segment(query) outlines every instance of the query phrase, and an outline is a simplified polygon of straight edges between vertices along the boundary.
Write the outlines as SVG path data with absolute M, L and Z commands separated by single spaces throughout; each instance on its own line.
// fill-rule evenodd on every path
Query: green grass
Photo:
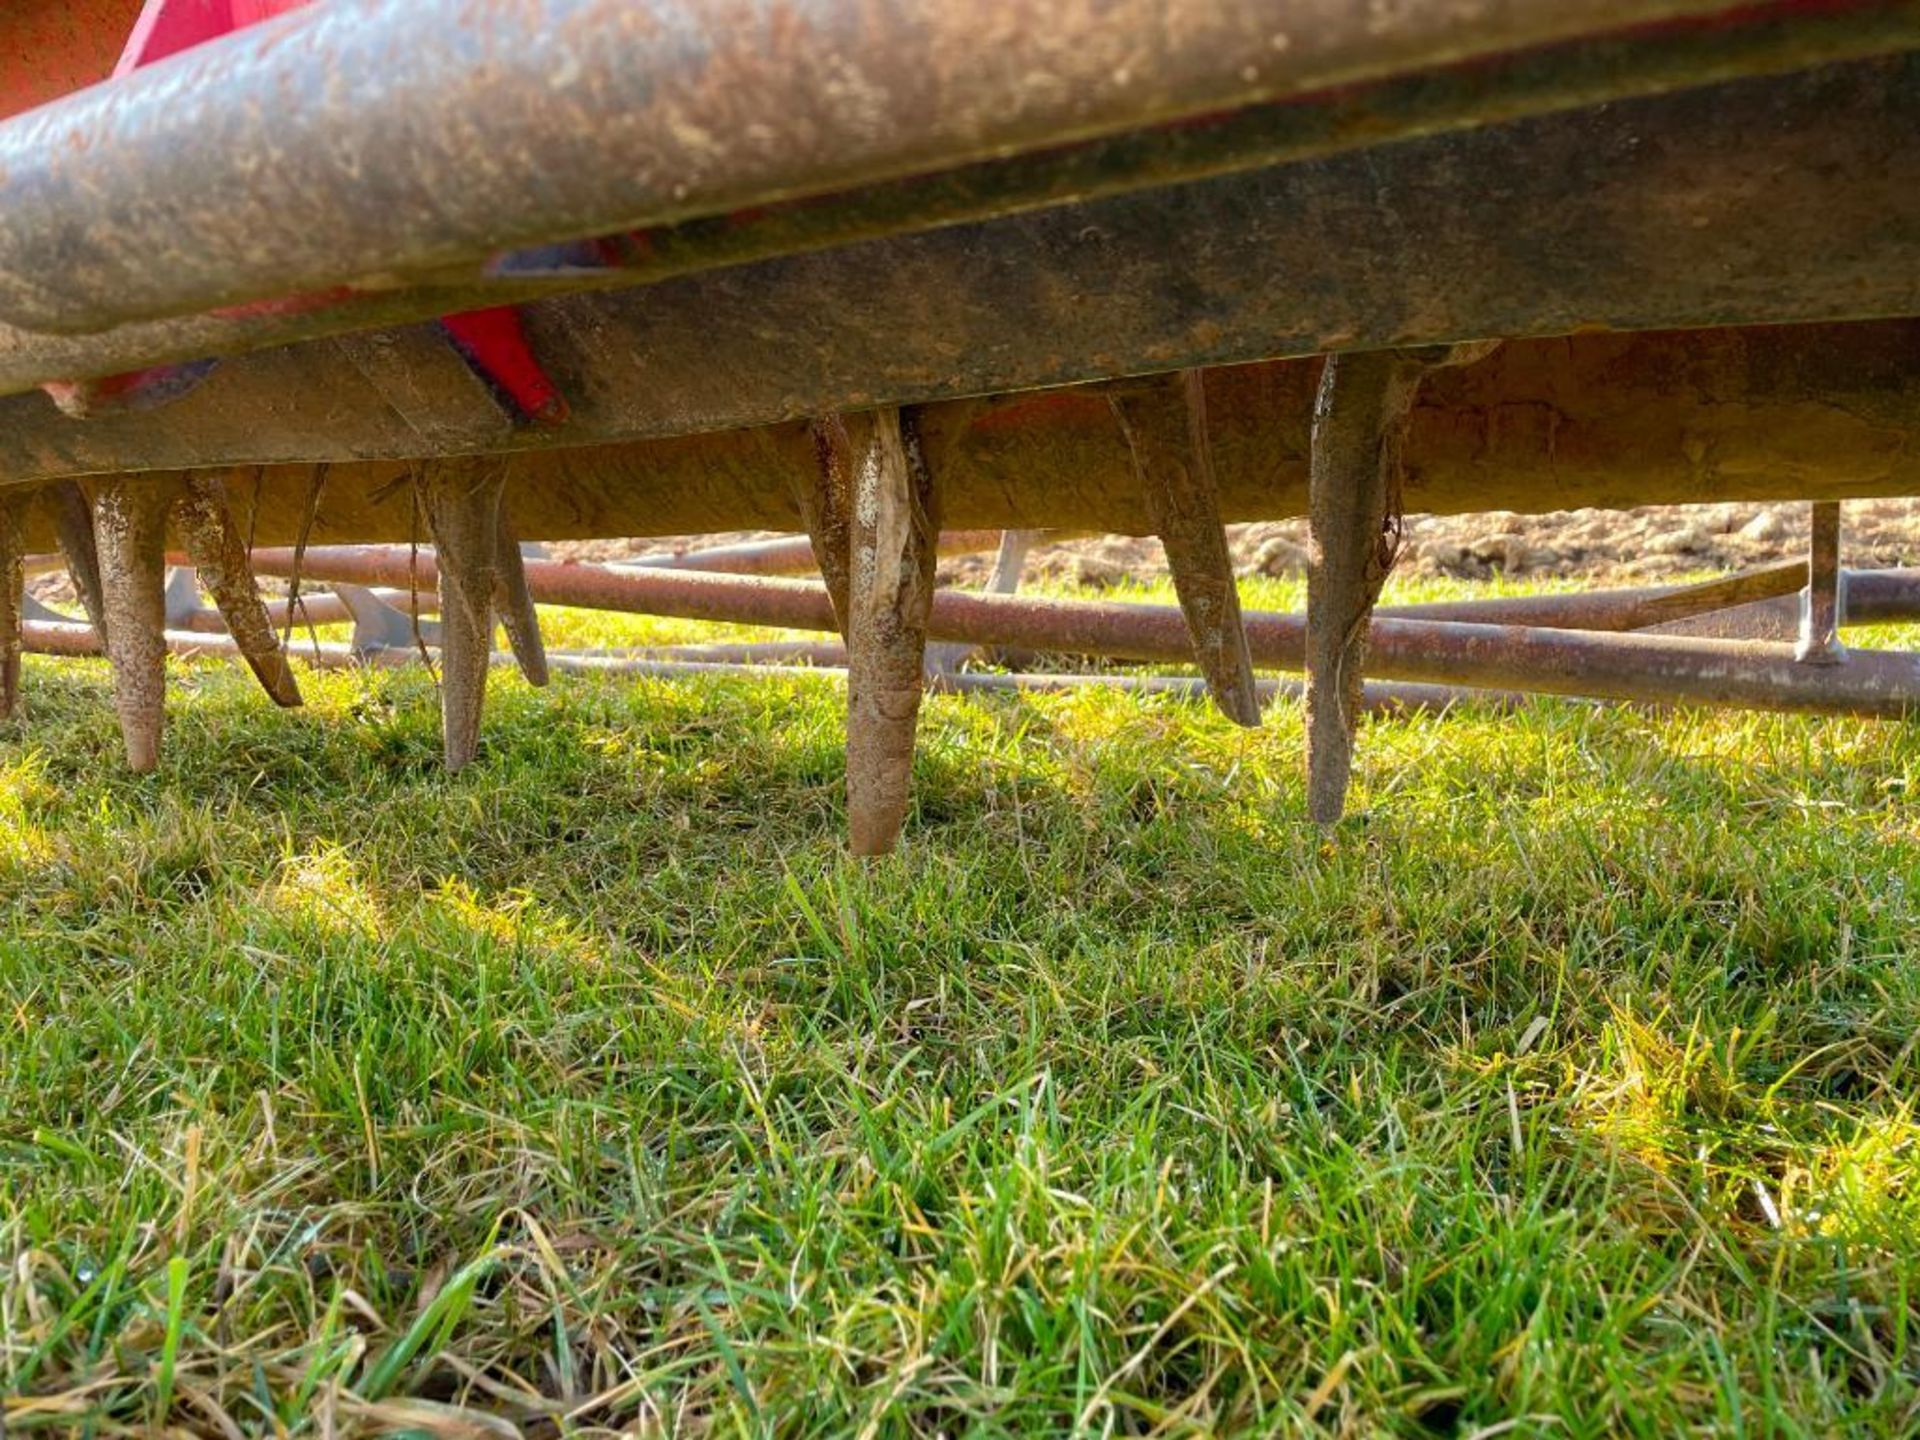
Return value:
M 1188 702 L 1095 694 L 929 701 L 904 852 L 871 867 L 848 861 L 839 840 L 841 693 L 828 681 L 497 684 L 482 763 L 454 780 L 439 774 L 432 686 L 422 674 L 305 675 L 309 709 L 276 714 L 230 670 L 179 670 L 161 774 L 124 775 L 100 665 L 28 666 L 29 719 L 0 735 L 0 1416 L 6 1434 L 425 1435 L 915 1434 L 1902 1435 L 1920 1430 L 1920 793 L 1920 727 L 1543 706 L 1372 724 L 1363 738 L 1356 819 L 1328 842 L 1304 821 L 1297 712 L 1242 733 Z M 562 617 L 566 642 L 684 638 L 687 626 Z

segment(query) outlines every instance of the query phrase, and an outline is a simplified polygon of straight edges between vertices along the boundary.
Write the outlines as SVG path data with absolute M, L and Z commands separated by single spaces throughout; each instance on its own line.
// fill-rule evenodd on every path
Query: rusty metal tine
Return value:
M 58 544 L 76 592 L 92 624 L 104 643 L 106 635 L 106 614 L 91 505 L 79 483 L 73 479 L 53 482 L 44 491 L 52 515 Z
M 510 524 L 503 512 L 498 523 L 498 564 L 496 573 L 494 603 L 520 671 L 529 684 L 538 687 L 547 685 L 550 678 L 543 638 L 535 603 L 528 592 L 521 546 L 512 536 Z
M 211 476 L 190 476 L 184 493 L 174 505 L 174 516 L 195 569 L 191 572 L 205 586 L 228 630 L 264 690 L 279 707 L 295 707 L 303 704 L 300 690 L 258 588 L 244 537 L 232 520 L 221 481 Z
M 477 754 L 490 655 L 500 552 L 499 517 L 507 470 L 504 457 L 480 456 L 423 462 L 416 479 L 435 546 L 441 602 L 441 696 L 445 766 L 451 773 L 461 771 Z
M 847 636 L 849 623 L 853 471 L 858 462 L 846 419 L 835 414 L 814 420 L 810 426 L 815 461 L 810 473 L 794 477 L 793 496 L 816 564 L 826 586 L 841 636 Z
M 1328 357 L 1314 413 L 1310 486 L 1310 545 L 1306 626 L 1308 807 L 1312 819 L 1323 825 L 1335 823 L 1344 812 L 1372 611 L 1395 555 L 1403 427 L 1426 362 L 1400 353 L 1378 352 Z
M 859 856 L 881 855 L 894 848 L 908 808 L 917 719 L 922 693 L 927 620 L 933 595 L 938 514 L 937 485 L 910 413 L 887 409 L 852 418 L 848 425 L 853 460 L 846 639 L 848 654 L 847 810 L 851 849 Z
M 25 600 L 25 499 L 17 496 L 0 497 L 0 720 L 12 718 L 19 702 Z
M 107 650 L 114 679 L 114 699 L 129 765 L 137 773 L 151 772 L 157 766 L 164 723 L 165 677 L 165 522 L 177 486 L 147 477 L 101 482 L 93 498 L 93 517 L 102 584 Z
M 1108 402 L 1130 456 L 1136 482 L 1145 499 L 1147 512 L 1164 547 L 1177 596 L 1192 638 L 1194 658 L 1222 715 L 1245 727 L 1258 726 L 1261 712 L 1242 620 L 1235 576 L 1220 509 L 1207 426 L 1204 384 L 1200 370 L 1191 370 L 1146 387 L 1124 387 L 1109 391 Z
M 1807 566 L 1807 585 L 1803 592 L 1796 659 L 1804 664 L 1831 665 L 1840 663 L 1846 655 L 1839 634 L 1845 599 L 1845 576 L 1840 564 L 1841 506 L 1839 501 L 1824 501 L 1811 504 L 1811 535 Z

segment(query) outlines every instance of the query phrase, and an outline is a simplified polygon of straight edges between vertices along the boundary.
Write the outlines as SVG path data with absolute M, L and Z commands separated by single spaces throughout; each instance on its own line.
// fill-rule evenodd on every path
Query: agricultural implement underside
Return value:
M 803 661 L 844 668 L 848 693 L 848 822 L 856 851 L 885 851 L 901 831 L 922 689 L 1094 682 L 962 668 L 974 647 L 1194 664 L 1198 681 L 1133 674 L 1098 683 L 1204 688 L 1227 717 L 1253 726 L 1278 686 L 1256 669 L 1302 671 L 1311 814 L 1339 818 L 1362 709 L 1541 693 L 1897 717 L 1920 704 L 1920 660 L 1840 645 L 1842 624 L 1920 614 L 1920 574 L 1842 569 L 1839 501 L 1920 491 L 1920 0 L 1108 0 L 23 0 L 0 14 L 0 425 L 0 708 L 16 706 L 21 649 L 108 655 L 129 763 L 158 763 L 168 650 L 235 653 L 279 704 L 298 704 L 292 623 L 353 620 L 352 644 L 296 647 L 315 663 L 439 662 L 447 764 L 475 757 L 496 622 L 530 680 L 567 667 L 687 672 Z M 1696 586 L 1377 610 L 1405 514 L 1787 498 L 1813 504 L 1808 559 Z M 1014 594 L 1024 547 L 1059 529 L 1159 536 L 1179 607 L 1039 600 Z M 832 639 L 619 656 L 545 654 L 536 602 L 831 631 Z M 1304 616 L 1241 611 L 1224 525 L 1305 515 L 1312 541 Z M 540 559 L 537 541 L 759 530 L 797 537 L 612 567 Z M 35 613 L 22 576 L 51 562 L 69 568 L 87 620 Z M 999 546 L 987 594 L 934 589 L 938 553 Z M 296 577 L 303 595 L 262 597 L 259 576 Z

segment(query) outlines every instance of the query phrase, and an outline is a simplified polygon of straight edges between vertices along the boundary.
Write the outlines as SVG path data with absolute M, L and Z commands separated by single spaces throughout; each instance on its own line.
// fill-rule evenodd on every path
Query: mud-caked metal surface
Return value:
M 1370 0 L 1136 0 L 1061 5 L 1052 0 L 782 0 L 364 0 L 307 8 L 42 109 L 0 128 L 0 315 L 25 328 L 69 331 L 456 268 L 475 271 L 499 249 L 586 237 L 913 174 L 1644 23 L 1722 15 L 1742 7 L 1716 0 L 1405 0 L 1388 14 Z
M 487 445 L 548 448 L 766 424 L 893 402 L 920 402 L 1269 357 L 1465 339 L 1908 316 L 1920 307 L 1920 60 L 1842 66 L 1397 145 L 1370 152 L 691 277 L 629 292 L 550 299 L 524 312 L 530 339 L 572 406 L 565 426 L 513 429 L 502 420 Z M 160 410 L 73 423 L 38 394 L 0 400 L 0 481 L 140 469 L 409 457 L 474 447 L 424 428 L 416 416 L 471 408 L 473 381 L 459 366 L 415 367 L 426 390 L 398 407 L 348 354 L 326 341 L 229 360 L 195 392 Z M 1589 379 L 1649 396 L 1660 379 L 1611 366 Z M 717 504 L 690 530 L 758 523 Z M 792 512 L 782 482 L 752 506 Z M 1105 472 L 1076 486 L 1113 495 Z
M 1913 49 L 1920 45 L 1920 9 L 1909 0 L 1830 0 L 1818 5 L 1779 3 L 1714 7 L 1686 21 L 1580 33 L 1581 7 L 1567 7 L 1564 19 L 1579 40 L 1446 62 L 1449 51 L 1430 57 L 1429 68 L 1107 136 L 819 195 L 597 239 L 572 256 L 536 252 L 495 259 L 484 275 L 395 287 L 390 276 L 284 300 L 126 324 L 72 338 L 0 324 L 0 392 L 47 381 L 109 375 L 149 364 L 246 351 L 287 341 L 531 300 L 568 290 L 630 287 L 681 274 L 1242 171 L 1292 163 L 1325 154 L 1611 101 Z M 1455 44 L 1488 17 L 1464 15 Z
M 1408 422 L 1404 503 L 1409 513 L 1920 494 L 1920 321 L 1845 326 L 1761 327 L 1674 334 L 1594 335 L 1507 343 L 1473 365 L 1431 376 Z M 804 423 L 630 443 L 531 451 L 512 456 L 506 505 L 518 537 L 533 540 L 803 527 L 793 488 L 817 475 L 817 448 Z M 1103 393 L 1069 390 L 920 408 L 922 428 L 944 440 L 943 523 L 952 528 L 1076 528 L 1146 535 L 1153 528 L 1122 436 Z M 1212 369 L 1205 374 L 1207 428 L 1221 515 L 1229 522 L 1305 514 L 1312 405 L 1321 362 L 1305 360 Z M 313 541 L 408 541 L 420 533 L 408 494 L 411 465 L 400 462 L 244 468 L 231 488 L 244 521 L 263 545 L 299 539 L 311 504 Z M 318 402 L 296 422 L 315 445 L 327 443 L 329 406 Z M 53 530 L 44 504 L 28 517 L 31 548 L 53 549 Z M 134 435 L 117 420 L 97 422 L 131 450 Z M 157 438 L 171 410 L 147 417 Z

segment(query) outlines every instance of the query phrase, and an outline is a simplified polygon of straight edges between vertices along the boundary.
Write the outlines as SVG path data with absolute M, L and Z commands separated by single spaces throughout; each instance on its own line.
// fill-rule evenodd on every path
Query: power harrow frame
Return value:
M 16 704 L 21 649 L 108 654 L 130 764 L 158 763 L 168 649 L 231 650 L 280 704 L 299 702 L 285 637 L 291 618 L 355 620 L 355 644 L 303 650 L 322 663 L 395 662 L 434 642 L 449 766 L 475 758 L 495 622 L 536 684 L 556 668 L 705 669 L 808 659 L 846 674 L 851 843 L 862 854 L 890 849 L 906 816 L 916 711 L 925 685 L 1202 684 L 1229 719 L 1255 725 L 1277 688 L 1258 668 L 1303 672 L 1310 814 L 1330 824 L 1345 807 L 1356 719 L 1365 708 L 1537 693 L 1899 717 L 1920 703 L 1920 660 L 1840 646 L 1841 624 L 1920 613 L 1915 575 L 1841 569 L 1839 501 L 1915 491 L 1920 451 L 1920 5 L 1906 0 L 1405 0 L 1127 0 L 1084 8 L 1025 0 L 649 0 L 67 0 L 0 15 L 0 155 L 0 707 Z M 1404 513 L 1707 501 L 1804 498 L 1816 516 L 1808 561 L 1694 587 L 1380 609 Z M 1175 609 L 1017 596 L 1021 538 L 1048 527 L 1158 535 L 1180 604 Z M 589 605 L 836 633 L 838 644 L 642 655 L 547 655 L 535 604 Z M 1305 514 L 1312 551 L 1304 616 L 1242 612 L 1223 526 Z M 796 531 L 805 541 L 646 569 L 525 558 L 523 541 L 757 529 Z M 1197 665 L 1201 679 L 984 675 L 954 663 L 977 646 Z M 27 614 L 20 587 L 29 554 L 59 548 L 89 624 Z M 1005 534 L 996 594 L 934 590 L 935 555 Z M 263 602 L 257 577 L 298 574 L 338 596 Z M 192 564 L 215 607 L 167 591 L 168 558 Z

